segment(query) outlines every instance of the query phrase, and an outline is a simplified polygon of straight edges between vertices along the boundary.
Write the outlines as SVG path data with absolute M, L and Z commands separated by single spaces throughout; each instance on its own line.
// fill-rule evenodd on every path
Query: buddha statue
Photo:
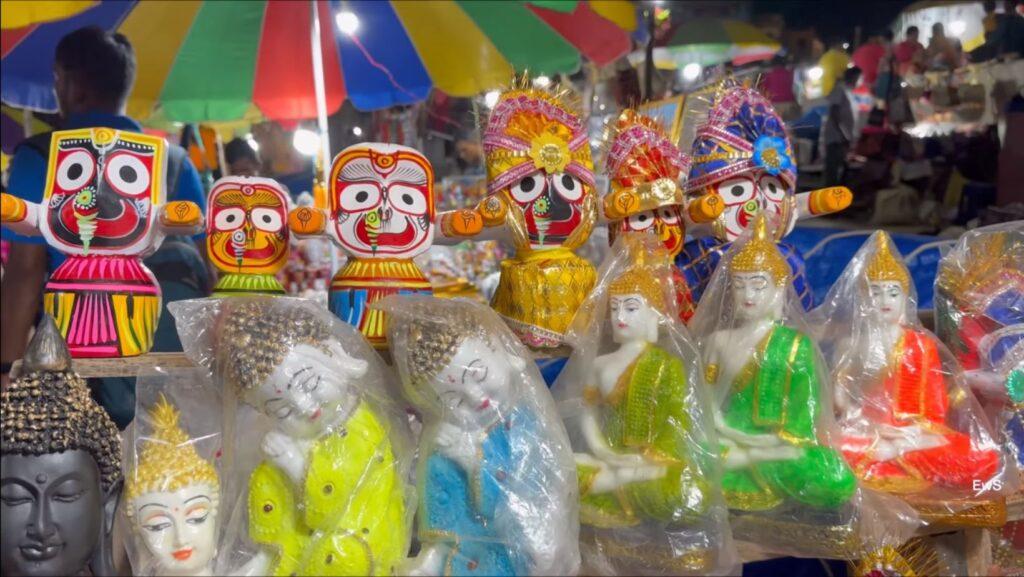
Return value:
M 425 420 L 420 453 L 423 460 L 418 475 L 420 553 L 402 568 L 401 574 L 426 575 L 569 575 L 576 573 L 580 562 L 576 508 L 577 498 L 570 443 L 544 384 L 516 339 L 493 311 L 475 302 L 403 295 L 382 301 L 390 319 L 388 337 L 406 395 Z
M 212 563 L 218 548 L 218 513 L 220 506 L 220 482 L 218 474 L 212 463 L 200 457 L 192 440 L 179 424 L 180 412 L 161 394 L 158 402 L 147 411 L 152 430 L 141 441 L 142 445 L 136 465 L 126 480 L 126 512 L 136 539 L 141 542 L 145 552 L 143 566 L 135 568 L 136 574 L 164 576 L 198 576 L 213 575 Z
M 4 575 L 32 577 L 54 575 L 114 575 L 111 538 L 115 513 L 123 483 L 121 468 L 121 440 L 113 421 L 92 398 L 85 380 L 72 370 L 69 351 L 52 318 L 44 313 L 23 360 L 20 375 L 0 393 L 2 442 L 0 454 L 0 566 Z
M 393 449 L 392 438 L 400 425 L 391 422 L 368 396 L 367 381 L 378 377 L 379 368 L 369 366 L 374 357 L 353 329 L 332 321 L 331 315 L 299 300 L 283 297 L 237 298 L 218 301 L 174 303 L 171 308 L 183 330 L 182 320 L 207 315 L 217 318 L 215 341 L 205 360 L 240 401 L 250 406 L 273 424 L 260 442 L 261 461 L 249 475 L 247 498 L 248 537 L 260 550 L 239 572 L 254 575 L 391 575 L 405 556 L 410 539 L 406 510 L 405 457 Z M 195 356 L 194 344 L 182 337 L 186 351 Z M 204 305 L 217 310 L 202 313 Z M 358 351 L 359 359 L 348 351 Z
M 851 339 L 844 347 L 836 368 L 836 403 L 841 413 L 842 451 L 857 474 L 867 486 L 913 499 L 927 498 L 943 500 L 979 496 L 979 486 L 988 484 L 1001 469 L 1001 455 L 986 426 L 969 410 L 970 394 L 960 386 L 963 380 L 955 363 L 943 363 L 937 338 L 919 326 L 911 298 L 912 283 L 909 273 L 885 232 L 877 232 L 863 249 L 865 265 L 848 269 L 861 291 Z
M 857 491 L 857 480 L 838 452 L 823 443 L 820 429 L 822 402 L 821 366 L 815 343 L 805 334 L 783 323 L 783 313 L 791 269 L 769 235 L 765 216 L 758 216 L 748 242 L 736 248 L 728 270 L 727 316 L 732 323 L 709 334 L 703 345 L 707 381 L 716 394 L 715 419 L 724 460 L 723 488 L 730 510 L 767 512 L 791 504 L 823 510 L 836 510 L 848 503 Z

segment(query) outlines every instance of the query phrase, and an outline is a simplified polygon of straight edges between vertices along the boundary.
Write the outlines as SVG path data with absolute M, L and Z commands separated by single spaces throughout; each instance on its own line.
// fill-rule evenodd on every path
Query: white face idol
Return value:
M 203 483 L 184 487 L 174 492 L 155 492 L 145 493 L 136 498 L 131 506 L 135 508 L 133 512 L 138 524 L 138 531 L 146 548 L 153 557 L 156 575 L 196 575 L 209 572 L 211 562 L 216 553 L 217 537 L 217 489 Z
M 628 294 L 610 296 L 609 307 L 613 341 L 620 344 L 639 341 L 652 343 L 657 341 L 660 315 L 657 310 L 650 306 L 642 295 L 638 294 Z
M 474 428 L 487 425 L 511 409 L 511 404 L 514 399 L 513 387 L 518 386 L 514 376 L 525 368 L 525 361 L 507 353 L 499 347 L 493 347 L 485 338 L 471 337 L 464 340 L 449 362 L 432 380 L 431 384 L 441 402 L 445 420 L 462 428 Z
M 906 295 L 900 283 L 889 281 L 869 282 L 870 310 L 873 317 L 877 320 L 888 325 L 895 325 L 903 322 L 906 305 Z
M 276 422 L 280 430 L 293 438 L 314 439 L 336 424 L 339 418 L 351 408 L 355 393 L 351 389 L 351 380 L 364 376 L 368 367 L 367 362 L 349 356 L 337 342 L 331 342 L 327 353 L 315 346 L 304 344 L 295 346 L 261 385 L 245 393 L 245 401 L 258 409 Z
M 758 271 L 746 273 L 732 273 L 731 278 L 731 289 L 735 314 L 736 318 L 742 321 L 751 321 L 765 319 L 777 319 L 781 314 L 781 306 L 784 293 L 784 287 L 777 287 L 769 272 Z
M 783 234 L 789 233 L 795 223 L 794 213 L 787 204 L 794 193 L 792 189 L 783 178 L 762 171 L 757 171 L 751 175 L 742 175 L 723 181 L 716 185 L 716 191 L 726 207 L 719 218 L 724 236 L 723 240 L 735 241 L 752 225 L 756 216 L 761 212 L 765 212 L 782 222 Z

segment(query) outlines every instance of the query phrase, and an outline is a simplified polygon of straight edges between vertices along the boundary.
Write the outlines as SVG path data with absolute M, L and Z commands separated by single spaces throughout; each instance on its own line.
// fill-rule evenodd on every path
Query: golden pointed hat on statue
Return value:
M 643 297 L 648 305 L 663 313 L 667 313 L 665 290 L 659 280 L 665 275 L 659 274 L 659 268 L 669 266 L 668 253 L 660 243 L 654 244 L 647 236 L 627 235 L 621 238 L 630 257 L 630 264 L 625 271 L 618 276 L 610 283 L 608 291 L 610 296 L 617 296 L 637 294 Z
M 768 230 L 768 225 L 766 215 L 762 213 L 755 218 L 752 230 L 752 234 L 742 247 L 732 259 L 731 271 L 744 273 L 759 272 L 768 272 L 777 286 L 785 286 L 790 277 L 790 268 L 785 258 L 777 247 Z
M 883 282 L 887 281 L 899 283 L 905 292 L 910 289 L 910 275 L 901 257 L 895 255 L 890 236 L 884 231 L 878 231 L 875 235 L 875 250 L 866 267 L 866 276 L 870 282 Z
M 188 435 L 179 425 L 180 412 L 161 394 L 159 400 L 148 412 L 152 425 L 151 436 L 144 439 L 137 466 L 126 482 L 127 498 L 129 502 L 142 494 L 152 492 L 174 492 L 185 487 L 204 484 L 212 488 L 214 493 L 219 489 L 219 477 L 213 465 L 199 455 Z M 128 514 L 132 513 L 134 507 L 128 507 Z

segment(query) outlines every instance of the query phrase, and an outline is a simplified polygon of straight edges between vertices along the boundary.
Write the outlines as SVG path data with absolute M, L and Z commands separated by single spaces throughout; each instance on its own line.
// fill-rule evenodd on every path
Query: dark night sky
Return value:
M 815 27 L 821 37 L 826 38 L 836 34 L 841 35 L 848 40 L 852 40 L 855 26 L 861 26 L 865 35 L 887 27 L 903 8 L 912 4 L 913 0 L 755 0 L 752 5 L 754 15 L 765 13 L 781 13 L 784 17 L 788 28 L 800 28 Z

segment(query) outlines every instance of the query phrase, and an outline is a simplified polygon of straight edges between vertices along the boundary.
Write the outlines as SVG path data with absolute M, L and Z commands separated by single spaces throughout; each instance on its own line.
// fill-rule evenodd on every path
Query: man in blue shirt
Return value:
M 126 100 L 135 78 L 135 55 L 126 37 L 89 26 L 70 33 L 57 44 L 55 59 L 55 91 L 63 119 L 61 129 L 101 127 L 140 132 L 142 126 L 124 114 Z M 0 291 L 0 360 L 3 364 L 0 382 L 6 387 L 12 362 L 23 355 L 29 334 L 39 312 L 46 278 L 63 260 L 63 255 L 47 246 L 42 237 L 24 237 L 5 229 L 2 238 L 11 241 L 9 257 Z M 164 302 L 203 295 L 209 292 L 209 273 L 192 240 L 171 237 L 158 252 L 145 261 L 160 281 L 164 294 Z M 40 202 L 44 193 L 49 151 L 49 133 L 25 140 L 18 146 L 11 162 L 8 189 L 11 194 L 32 202 Z M 185 154 L 168 155 L 179 159 L 174 166 L 168 165 L 168 200 L 193 201 L 205 210 L 205 195 L 198 173 Z M 134 405 L 134 380 L 107 380 L 94 387 L 94 393 L 122 428 L 130 420 Z M 171 317 L 164 309 L 155 339 L 154 350 L 180 350 Z

